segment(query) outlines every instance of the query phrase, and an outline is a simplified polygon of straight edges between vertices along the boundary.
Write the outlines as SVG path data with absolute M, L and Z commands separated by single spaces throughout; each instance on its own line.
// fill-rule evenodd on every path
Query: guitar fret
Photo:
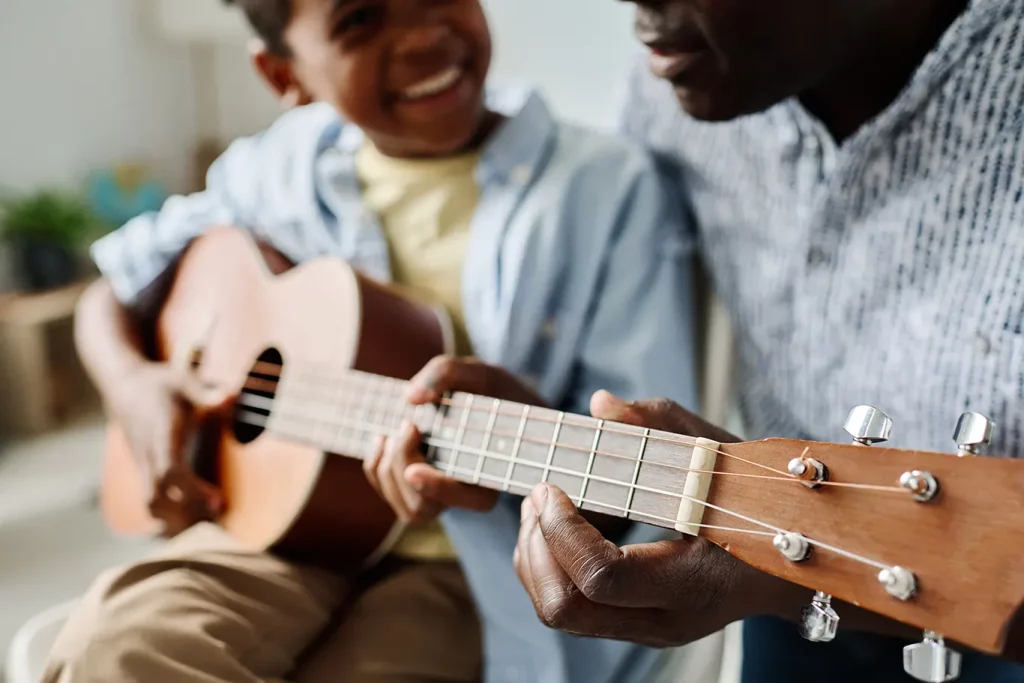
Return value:
M 437 452 L 437 447 L 436 443 L 440 436 L 438 432 L 443 420 L 445 409 L 444 404 L 439 404 L 435 406 L 435 412 L 432 426 L 430 432 L 431 442 L 427 451 L 427 460 L 431 465 L 435 464 Z M 450 399 L 450 393 L 446 393 L 444 396 L 445 399 Z
M 332 446 L 334 451 L 344 453 L 349 450 L 346 443 L 346 437 L 344 436 L 345 428 L 340 422 L 335 424 L 335 429 Z M 334 405 L 337 406 L 344 405 L 345 381 L 335 383 L 333 395 Z
M 514 442 L 512 451 L 509 460 L 505 478 L 503 484 L 503 492 L 509 492 L 512 483 L 511 478 L 520 450 L 530 412 L 530 405 L 524 405 L 520 422 Z
M 578 507 L 582 507 L 585 500 L 592 473 L 599 444 L 605 424 L 604 420 L 599 420 L 593 443 L 590 451 L 587 465 L 583 480 L 579 497 Z
M 559 412 L 557 418 L 551 442 L 546 461 L 542 478 L 542 483 L 547 483 L 549 480 L 552 462 L 557 445 L 563 421 L 565 416 L 565 412 Z
M 370 428 L 367 441 L 372 442 L 381 432 L 381 426 L 378 414 L 380 399 L 380 395 L 372 390 L 372 385 L 369 385 L 369 378 L 363 378 L 362 385 L 362 391 L 364 395 L 369 394 L 371 399 L 367 401 L 368 409 L 368 421 Z M 370 446 L 364 442 L 362 449 L 365 454 L 369 455 Z
M 420 404 L 415 406 L 413 413 L 412 421 L 418 430 L 422 431 L 423 429 L 421 423 L 422 413 L 424 409 L 424 404 Z
M 494 428 L 501 405 L 501 401 L 495 398 L 494 400 L 485 432 L 482 450 L 488 453 L 492 441 Z M 478 485 L 485 461 L 485 456 L 478 457 L 472 484 Z
M 327 415 L 323 415 L 325 407 L 315 402 L 306 408 L 312 421 L 311 435 L 314 443 L 322 447 L 327 445 L 331 436 L 331 423 Z
M 384 378 L 381 384 L 380 392 L 384 399 L 384 413 L 383 417 L 384 423 L 388 430 L 393 433 L 397 433 L 403 418 L 402 405 L 398 402 L 394 392 L 394 386 L 390 378 Z
M 625 519 L 629 519 L 632 512 L 632 506 L 638 482 L 641 467 L 650 435 L 650 430 L 648 427 L 644 432 L 634 470 L 625 507 Z
M 459 456 L 462 452 L 466 428 L 473 409 L 474 395 L 468 395 L 468 399 L 465 406 L 462 407 L 462 412 L 453 450 L 452 455 L 448 463 L 446 475 L 451 478 Z

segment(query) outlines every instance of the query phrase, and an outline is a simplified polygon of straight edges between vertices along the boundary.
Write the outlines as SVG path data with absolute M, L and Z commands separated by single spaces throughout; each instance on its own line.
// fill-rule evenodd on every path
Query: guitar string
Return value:
M 753 533 L 757 535 L 774 536 L 788 531 L 768 523 L 688 495 L 634 484 L 627 485 L 615 480 L 593 475 L 590 480 L 663 496 L 679 501 L 685 500 L 766 529 L 771 532 L 736 529 L 741 533 Z M 538 469 L 547 469 L 552 472 L 576 477 L 580 476 L 577 472 L 536 462 L 524 460 L 452 443 L 439 439 L 428 437 L 425 441 L 428 445 L 452 451 L 455 461 L 460 454 L 469 454 Z M 809 545 L 825 550 L 877 569 L 887 569 L 888 565 L 811 538 L 804 537 Z M 397 432 L 386 427 L 366 423 L 352 422 L 347 428 L 373 435 L 395 436 Z M 250 417 L 245 422 L 254 426 L 260 426 L 274 431 L 273 423 L 284 419 L 285 413 L 276 419 L 269 419 L 257 413 L 250 413 Z M 591 503 L 610 509 L 620 509 L 628 514 L 633 511 L 598 502 Z M 313 418 L 295 415 L 289 418 L 297 422 L 310 422 Z M 667 522 L 675 526 L 679 521 L 657 516 L 650 516 Z M 299 440 L 307 440 L 300 435 L 290 435 Z M 487 474 L 488 479 L 497 478 L 500 482 L 505 480 Z M 637 512 L 638 516 L 648 517 L 647 513 Z M 513 482 L 518 486 L 530 488 L 519 482 Z M 351 422 L 341 418 L 341 422 Z
M 648 460 L 643 463 L 675 471 L 712 474 L 726 476 L 773 481 L 783 481 L 804 485 L 804 481 L 792 475 L 764 466 L 760 466 L 774 472 L 778 472 L 784 476 L 771 476 L 746 473 L 702 470 Z M 899 486 L 847 482 L 823 481 L 818 483 L 825 486 L 891 493 L 906 494 L 905 490 Z M 524 442 L 547 446 L 552 444 L 551 440 L 527 437 L 503 431 L 488 430 L 467 426 L 464 431 L 473 433 L 489 431 L 493 435 L 506 438 L 519 438 Z M 553 444 L 556 448 L 590 454 L 591 449 L 555 440 Z M 638 458 L 618 454 L 600 450 L 594 450 L 595 455 L 636 463 Z M 334 401 L 334 404 L 346 408 L 365 411 L 360 404 Z M 461 406 L 462 411 L 490 413 L 490 409 Z M 302 399 L 289 396 L 290 400 L 303 402 L 313 405 L 320 403 L 312 398 Z M 642 435 L 622 431 L 616 432 L 601 428 L 602 433 L 619 433 L 638 438 Z M 719 449 L 702 447 L 706 450 L 728 457 L 736 457 Z M 694 448 L 698 447 L 696 440 L 692 442 L 672 442 L 673 444 Z M 460 408 L 460 404 L 449 401 L 443 405 Z M 554 420 L 542 420 L 531 415 L 530 419 L 546 422 L 554 423 Z M 505 410 L 505 414 L 521 416 L 520 410 L 512 413 Z M 739 461 L 755 465 L 756 463 L 737 457 Z M 392 396 L 397 404 L 402 400 L 398 397 Z M 583 426 L 565 422 L 566 426 Z M 240 400 L 243 404 L 247 399 L 243 396 Z M 265 399 L 271 403 L 274 399 Z M 653 434 L 649 440 L 655 440 Z M 269 405 L 263 409 L 270 410 Z M 404 417 L 407 406 L 403 410 Z M 503 414 L 499 408 L 498 414 Z
M 350 370 L 345 373 L 346 377 L 337 379 L 333 384 L 350 382 L 353 377 L 364 376 L 377 383 L 392 383 L 399 388 L 406 386 L 408 382 L 391 378 Z M 687 446 L 695 445 L 696 439 L 682 435 L 666 436 L 651 434 L 648 440 L 652 441 Z M 715 452 L 726 457 L 788 477 L 792 476 L 787 472 L 719 450 Z M 589 418 L 572 415 L 573 420 L 563 424 L 567 426 L 585 428 L 593 428 L 588 424 L 580 421 Z M 604 429 L 605 433 L 632 436 L 639 436 L 634 432 L 613 426 Z M 463 406 L 444 396 L 438 403 L 451 407 L 461 408 Z M 307 383 L 311 385 L 326 384 L 321 376 L 311 375 Z M 555 423 L 555 418 L 540 415 L 530 418 L 540 422 Z M 266 382 L 263 388 L 257 388 L 253 390 L 274 393 L 273 382 Z M 266 367 L 276 371 L 281 367 L 264 362 L 258 362 L 253 368 Z M 498 415 L 518 416 L 520 412 L 513 410 L 499 410 Z M 258 372 L 262 377 L 282 378 L 282 373 Z M 306 373 L 292 373 L 296 379 L 303 377 Z

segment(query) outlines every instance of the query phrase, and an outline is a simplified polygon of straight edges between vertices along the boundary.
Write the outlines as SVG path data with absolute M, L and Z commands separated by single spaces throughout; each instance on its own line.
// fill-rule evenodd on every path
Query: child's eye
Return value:
M 376 7 L 363 7 L 349 12 L 339 19 L 334 28 L 334 36 L 340 36 L 352 30 L 356 30 L 368 26 L 376 19 L 380 9 Z

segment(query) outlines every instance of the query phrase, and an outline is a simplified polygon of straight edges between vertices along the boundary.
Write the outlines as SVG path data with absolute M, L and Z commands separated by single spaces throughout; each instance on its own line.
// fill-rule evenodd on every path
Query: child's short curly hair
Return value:
M 284 38 L 285 31 L 291 19 L 291 0 L 223 0 L 226 4 L 238 7 L 244 12 L 253 28 L 266 45 L 268 50 L 275 54 L 285 57 L 290 53 Z

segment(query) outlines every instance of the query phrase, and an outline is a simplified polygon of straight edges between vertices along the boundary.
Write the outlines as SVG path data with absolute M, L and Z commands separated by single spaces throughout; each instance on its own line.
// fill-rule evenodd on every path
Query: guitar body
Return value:
M 158 322 L 157 335 L 160 359 L 192 369 L 200 378 L 239 396 L 257 360 L 270 348 L 280 354 L 285 379 L 289 359 L 301 360 L 303 366 L 340 370 L 354 369 L 400 379 L 409 379 L 432 358 L 445 351 L 446 320 L 433 309 L 414 304 L 390 288 L 370 281 L 339 260 L 323 258 L 292 269 L 282 255 L 259 248 L 244 232 L 230 228 L 216 228 L 194 242 L 183 256 Z M 247 444 L 240 441 L 232 420 L 207 420 L 200 439 L 198 470 L 222 489 L 227 507 L 218 524 L 254 550 L 267 550 L 343 570 L 357 570 L 383 551 L 396 530 L 394 513 L 367 483 L 359 460 L 328 456 L 313 448 L 281 440 L 266 432 Z M 134 535 L 159 533 L 160 524 L 150 516 L 141 477 L 120 425 L 110 425 L 102 488 L 102 507 L 108 525 L 118 533 Z

